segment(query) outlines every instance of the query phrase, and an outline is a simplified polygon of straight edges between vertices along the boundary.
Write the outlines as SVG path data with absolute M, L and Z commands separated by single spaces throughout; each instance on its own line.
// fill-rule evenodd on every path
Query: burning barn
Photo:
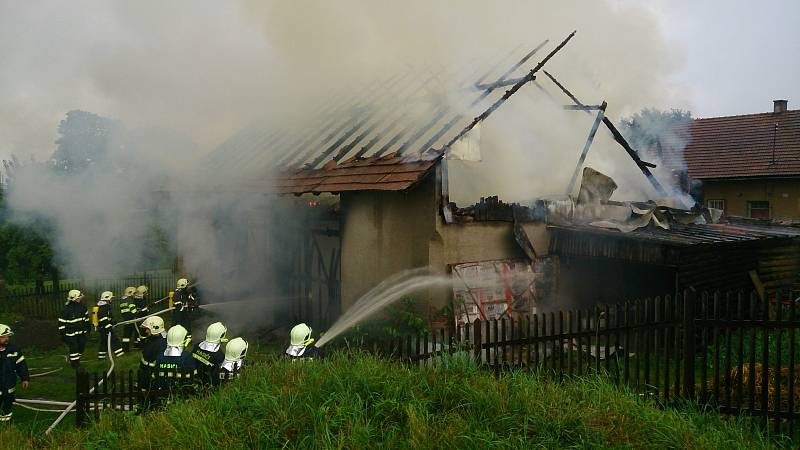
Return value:
M 614 202 L 609 199 L 616 186 L 613 180 L 583 165 L 598 130 L 607 130 L 654 191 L 667 198 L 667 190 L 650 170 L 656 165 L 642 160 L 605 114 L 607 104 L 585 105 L 543 68 L 571 39 L 574 32 L 528 70 L 526 64 L 547 44 L 547 40 L 505 68 L 502 63 L 461 83 L 457 107 L 425 92 L 434 75 L 421 77 L 404 74 L 379 82 L 380 89 L 366 89 L 360 97 L 334 102 L 296 132 L 272 127 L 249 126 L 220 146 L 212 156 L 214 166 L 234 173 L 248 167 L 262 175 L 220 188 L 250 193 L 257 200 L 247 217 L 221 218 L 219 232 L 244 229 L 240 258 L 222 264 L 232 270 L 258 272 L 252 268 L 270 268 L 270 275 L 253 274 L 284 303 L 292 315 L 324 328 L 354 301 L 385 278 L 402 271 L 421 267 L 453 277 L 454 288 L 431 289 L 417 295 L 433 320 L 449 320 L 441 313 L 452 300 L 458 321 L 555 307 L 619 301 L 628 296 L 665 294 L 689 286 L 743 288 L 756 284 L 765 289 L 792 285 L 798 247 L 795 230 L 766 228 L 745 224 L 719 224 L 713 210 L 677 207 L 655 202 Z M 592 119 L 580 149 L 575 149 L 576 166 L 562 197 L 535 201 L 510 203 L 488 194 L 469 207 L 451 202 L 450 161 L 469 159 L 479 150 L 481 124 L 517 92 L 532 84 L 542 90 L 538 75 L 569 102 L 564 108 Z M 403 99 L 390 108 L 375 107 L 373 96 Z

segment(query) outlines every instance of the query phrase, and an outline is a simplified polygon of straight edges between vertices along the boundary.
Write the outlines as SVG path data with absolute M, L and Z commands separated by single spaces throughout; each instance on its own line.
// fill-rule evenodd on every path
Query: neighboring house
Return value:
M 690 124 L 684 156 L 690 178 L 702 181 L 702 193 L 704 206 L 722 209 L 725 215 L 778 220 L 789 219 L 800 219 L 800 110 L 787 110 L 787 100 L 774 100 L 774 112 L 734 116 L 697 119 Z

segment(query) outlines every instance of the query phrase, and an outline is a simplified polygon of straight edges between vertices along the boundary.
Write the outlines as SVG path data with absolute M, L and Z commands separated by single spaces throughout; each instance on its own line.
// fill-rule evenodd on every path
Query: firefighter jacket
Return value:
M 91 326 L 90 316 L 86 307 L 79 303 L 70 301 L 66 303 L 58 320 L 59 324 L 58 328 L 62 338 L 67 337 L 73 337 L 88 334 Z
M 187 287 L 174 290 L 173 305 L 176 311 L 191 311 L 197 308 L 197 295 L 196 290 L 192 287 Z
M 149 336 L 143 339 L 143 344 L 141 347 L 141 352 L 142 354 L 140 364 L 142 367 L 146 367 L 150 369 L 155 368 L 158 356 L 163 354 L 167 346 L 166 339 L 166 332 L 161 333 L 153 336 Z
M 157 357 L 156 364 L 151 376 L 153 381 L 152 387 L 156 389 L 165 389 L 193 384 L 196 380 L 197 376 L 197 370 L 194 358 L 189 351 L 178 352 L 179 347 L 168 347 L 165 351 Z
M 98 309 L 97 315 L 98 319 L 98 329 L 101 334 L 104 335 L 111 332 L 113 330 L 114 322 L 112 315 L 111 305 L 104 301 L 100 301 L 97 303 Z
M 147 300 L 143 297 L 134 296 L 133 301 L 134 309 L 135 309 L 134 313 L 136 317 L 140 317 L 145 316 L 149 314 L 149 305 Z
M 30 381 L 30 376 L 25 358 L 19 347 L 13 344 L 9 343 L 4 350 L 0 350 L 0 395 L 13 394 L 17 383 L 17 377 L 23 381 Z
M 224 359 L 222 363 L 218 366 L 214 372 L 214 378 L 215 384 L 222 384 L 226 382 L 240 377 L 243 367 L 243 361 L 235 361 Z
M 136 318 L 137 316 L 138 309 L 133 297 L 126 297 L 122 296 L 120 300 L 120 311 L 123 322 L 129 320 Z
M 311 345 L 307 346 L 297 345 L 299 346 L 290 345 L 285 352 L 287 356 L 295 360 L 308 360 L 319 359 L 323 357 L 322 351 L 315 346 Z
M 213 377 L 214 368 L 220 365 L 224 361 L 224 356 L 219 343 L 214 344 L 205 341 L 196 345 L 192 351 L 192 356 L 196 362 L 200 382 L 205 383 L 213 381 Z

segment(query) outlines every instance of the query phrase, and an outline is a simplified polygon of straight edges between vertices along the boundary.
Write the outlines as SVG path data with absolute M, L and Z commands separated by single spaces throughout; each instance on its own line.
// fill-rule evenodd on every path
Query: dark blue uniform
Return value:
M 119 357 L 123 355 L 124 351 L 120 342 L 113 330 L 114 322 L 110 304 L 103 301 L 97 303 L 98 309 L 97 315 L 98 317 L 98 329 L 100 337 L 99 340 L 98 359 L 102 360 L 106 359 L 107 355 L 109 339 L 110 338 L 111 351 L 113 351 L 115 357 Z
M 160 333 L 156 335 L 144 337 L 141 343 L 141 357 L 139 369 L 139 387 L 144 390 L 149 389 L 153 373 L 155 369 L 157 361 L 159 355 L 162 355 L 167 346 L 166 337 Z
M 17 378 L 23 381 L 30 381 L 30 377 L 26 361 L 19 347 L 13 344 L 9 343 L 5 349 L 0 351 L 0 422 L 10 421 L 12 416 L 12 406 L 15 399 L 15 394 Z
M 184 350 L 180 356 L 167 356 L 163 353 L 157 357 L 156 364 L 151 376 L 153 389 L 168 389 L 190 385 L 195 383 L 197 376 L 197 370 L 195 362 L 190 351 Z
M 219 344 L 217 347 L 217 351 L 211 351 L 202 348 L 203 343 L 202 343 L 196 345 L 192 351 L 192 355 L 196 362 L 198 373 L 198 382 L 205 384 L 214 382 L 214 374 L 215 368 L 219 366 L 224 360 L 224 355 Z
M 71 365 L 76 368 L 80 365 L 80 359 L 84 351 L 88 334 L 90 329 L 91 323 L 88 311 L 85 306 L 77 302 L 70 301 L 66 303 L 58 320 L 59 324 L 58 328 L 63 340 L 69 348 L 69 360 Z
M 193 311 L 197 308 L 197 303 L 196 290 L 192 287 L 187 287 L 185 288 L 176 289 L 173 296 L 173 325 L 182 325 L 187 331 L 187 340 L 191 340 L 192 332 L 191 324 Z

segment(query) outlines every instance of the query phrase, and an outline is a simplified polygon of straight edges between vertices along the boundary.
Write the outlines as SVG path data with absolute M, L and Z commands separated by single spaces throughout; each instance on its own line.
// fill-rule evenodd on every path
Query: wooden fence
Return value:
M 46 319 L 53 319 L 57 318 L 62 309 L 69 290 L 78 289 L 82 291 L 86 297 L 85 306 L 90 307 L 94 305 L 103 291 L 110 290 L 119 298 L 126 287 L 131 286 L 147 285 L 149 289 L 149 296 L 152 301 L 165 297 L 170 290 L 174 290 L 176 277 L 172 271 L 154 271 L 144 272 L 121 278 L 88 279 L 82 280 L 68 280 L 60 281 L 57 286 L 49 285 L 43 290 L 38 290 L 34 287 L 10 288 L 0 297 L 0 311 L 20 314 L 27 318 Z M 118 313 L 118 302 L 113 305 Z
M 497 371 L 509 369 L 535 370 L 559 379 L 593 373 L 602 374 L 617 384 L 624 384 L 666 405 L 678 400 L 691 399 L 717 408 L 721 413 L 754 416 L 765 428 L 772 422 L 771 432 L 786 434 L 794 438 L 800 413 L 800 370 L 797 366 L 798 356 L 797 341 L 800 337 L 800 320 L 794 295 L 779 295 L 771 301 L 761 301 L 755 293 L 719 293 L 695 295 L 691 291 L 675 296 L 657 297 L 583 310 L 558 311 L 512 319 L 479 321 L 459 327 L 455 334 L 442 330 L 415 337 L 408 336 L 373 345 L 372 351 L 420 364 L 438 363 L 445 354 L 460 352 L 468 354 L 481 365 Z
M 196 385 L 189 385 L 174 389 L 142 389 L 138 382 L 138 372 L 130 370 L 126 373 L 111 372 L 112 374 L 80 372 L 76 374 L 76 403 L 75 408 L 76 426 L 84 426 L 90 419 L 99 420 L 101 411 L 109 409 L 133 412 L 138 412 L 161 405 L 165 404 L 175 398 L 201 394 L 208 391 Z

